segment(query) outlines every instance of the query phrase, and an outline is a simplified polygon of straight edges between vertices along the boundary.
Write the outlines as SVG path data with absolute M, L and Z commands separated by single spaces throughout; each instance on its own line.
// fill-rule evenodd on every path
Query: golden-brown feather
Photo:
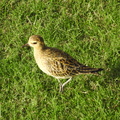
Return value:
M 34 48 L 34 57 L 36 61 L 36 62 L 41 70 L 47 74 L 56 78 L 60 79 L 71 78 L 68 81 L 68 82 L 65 82 L 62 87 L 69 82 L 73 76 L 78 75 L 84 73 L 96 73 L 104 69 L 98 68 L 92 68 L 88 66 L 84 65 L 80 63 L 76 60 L 73 58 L 68 54 L 60 50 L 55 48 L 47 47 L 44 43 L 44 42 L 43 38 L 38 35 L 34 35 L 30 37 L 27 45 L 28 45 Z

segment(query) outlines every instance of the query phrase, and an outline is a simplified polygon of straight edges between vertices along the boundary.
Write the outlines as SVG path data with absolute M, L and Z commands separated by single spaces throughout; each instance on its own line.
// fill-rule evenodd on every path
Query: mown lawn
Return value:
M 0 5 L 0 27 L 0 68 L 1 96 L 0 119 L 3 120 L 119 120 L 120 118 L 120 10 L 120 3 L 116 0 L 42 0 L 1 0 Z M 45 74 L 37 66 L 33 57 L 33 52 L 31 48 L 22 48 L 21 46 L 27 42 L 29 37 L 34 34 L 37 34 L 42 36 L 48 46 L 58 48 L 68 53 L 81 63 L 94 67 L 105 69 L 100 74 L 100 76 L 90 75 L 81 75 L 74 77 L 72 81 L 65 86 L 63 94 L 59 93 L 59 85 L 56 79 Z

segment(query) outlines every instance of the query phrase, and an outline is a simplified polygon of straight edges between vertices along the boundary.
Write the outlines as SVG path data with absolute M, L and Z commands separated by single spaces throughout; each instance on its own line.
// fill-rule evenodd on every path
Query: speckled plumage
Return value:
M 60 50 L 55 48 L 47 47 L 44 43 L 44 42 L 43 38 L 38 35 L 32 35 L 29 39 L 28 43 L 23 46 L 30 46 L 34 48 L 34 57 L 36 61 L 36 62 L 41 70 L 45 73 L 56 78 L 57 78 L 60 83 L 60 91 L 62 91 L 64 86 L 71 80 L 73 76 L 85 73 L 97 73 L 99 71 L 104 70 L 100 68 L 92 68 L 88 66 L 83 65 L 73 58 L 68 54 Z M 69 79 L 69 80 L 62 84 L 61 83 L 59 79 Z

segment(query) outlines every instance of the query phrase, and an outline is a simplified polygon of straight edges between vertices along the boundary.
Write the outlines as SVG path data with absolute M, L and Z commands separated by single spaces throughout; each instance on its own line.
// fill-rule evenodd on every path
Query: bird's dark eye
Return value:
M 37 42 L 33 42 L 33 44 L 37 44 Z

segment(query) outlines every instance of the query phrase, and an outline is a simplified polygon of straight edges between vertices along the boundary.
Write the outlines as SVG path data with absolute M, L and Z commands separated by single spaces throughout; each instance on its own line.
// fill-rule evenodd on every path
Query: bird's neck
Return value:
M 43 52 L 46 48 L 46 46 L 37 46 L 39 47 L 35 47 L 34 50 L 34 56 L 40 56 L 44 53 Z

